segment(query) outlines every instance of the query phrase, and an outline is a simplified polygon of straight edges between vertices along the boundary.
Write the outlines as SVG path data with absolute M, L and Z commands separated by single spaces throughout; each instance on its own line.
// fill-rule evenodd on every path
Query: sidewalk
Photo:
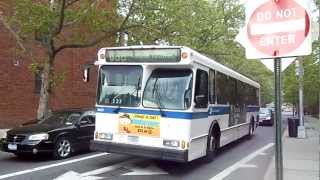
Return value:
M 282 138 L 283 142 L 283 180 L 320 180 L 320 173 L 319 175 L 320 167 L 319 156 L 320 144 L 319 146 L 320 140 L 319 138 L 320 134 L 320 121 L 317 119 L 309 116 L 305 116 L 305 125 L 307 137 L 306 139 L 300 139 L 289 137 L 287 128 Z M 271 161 L 268 169 L 265 175 L 264 180 L 275 180 L 275 157 Z

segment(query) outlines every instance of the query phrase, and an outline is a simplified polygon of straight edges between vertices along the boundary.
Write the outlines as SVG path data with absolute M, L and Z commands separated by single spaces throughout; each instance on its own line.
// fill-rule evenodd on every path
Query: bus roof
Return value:
M 177 46 L 157 45 L 137 45 L 135 46 L 131 46 L 113 47 L 109 47 L 100 49 L 99 52 L 104 51 L 104 52 L 109 49 L 129 49 L 127 50 L 134 49 L 163 49 L 178 48 L 186 51 L 191 54 L 190 55 L 192 59 L 193 60 L 190 61 L 195 62 L 207 67 L 212 68 L 215 70 L 234 78 L 246 83 L 247 83 L 257 88 L 260 88 L 260 84 L 237 72 L 221 64 L 216 61 L 215 60 L 203 55 L 192 49 L 185 46 Z

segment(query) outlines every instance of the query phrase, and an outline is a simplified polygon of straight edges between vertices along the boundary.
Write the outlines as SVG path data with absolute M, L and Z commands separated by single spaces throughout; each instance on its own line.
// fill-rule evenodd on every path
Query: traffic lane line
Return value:
M 242 167 L 248 163 L 250 161 L 268 149 L 274 146 L 274 143 L 270 143 L 266 145 L 258 150 L 254 152 L 237 162 L 231 166 L 225 169 L 221 172 L 216 175 L 209 180 L 221 180 L 228 176 L 229 175 L 236 170 Z
M 43 170 L 55 167 L 61 166 L 78 162 L 82 161 L 99 157 L 108 155 L 111 153 L 98 153 L 93 155 L 80 158 L 70 160 L 62 162 L 51 164 L 43 166 L 41 166 L 34 168 L 29 169 L 21 171 L 13 172 L 15 173 L 10 173 L 2 175 L 0 175 L 0 180 L 3 179 L 18 176 L 26 174 Z
M 93 176 L 105 173 L 122 167 L 126 167 L 138 162 L 145 161 L 144 159 L 133 159 L 125 161 L 124 161 L 120 163 L 114 165 L 101 168 L 89 171 L 82 173 L 81 172 L 81 176 L 85 177 L 86 176 Z

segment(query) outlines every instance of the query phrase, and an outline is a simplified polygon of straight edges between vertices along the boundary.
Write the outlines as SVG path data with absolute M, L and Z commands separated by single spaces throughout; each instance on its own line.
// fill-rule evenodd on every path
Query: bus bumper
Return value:
M 188 150 L 179 150 L 162 148 L 154 147 L 149 147 L 136 145 L 128 144 L 121 144 L 109 142 L 101 141 L 96 141 L 92 140 L 90 144 L 90 150 L 104 152 L 115 153 L 131 155 L 144 157 L 157 159 L 173 161 L 180 162 L 187 162 L 188 160 Z

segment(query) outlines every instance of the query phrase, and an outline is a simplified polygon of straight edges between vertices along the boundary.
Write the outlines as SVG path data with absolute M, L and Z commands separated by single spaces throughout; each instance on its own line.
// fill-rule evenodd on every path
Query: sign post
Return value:
M 276 180 L 282 180 L 283 178 L 283 167 L 282 148 L 282 134 L 281 136 L 282 126 L 281 107 L 282 106 L 281 91 L 281 58 L 275 58 L 274 61 L 274 67 L 275 87 L 275 107 L 276 111 L 275 114 L 276 120 L 275 131 L 276 135 L 275 152 L 275 158 L 276 176 Z
M 276 137 L 275 154 L 276 180 L 283 180 L 282 138 L 282 129 L 281 106 L 282 102 L 281 95 L 281 58 L 302 56 L 310 54 L 312 49 L 311 43 L 310 22 L 310 0 L 256 0 L 254 1 L 249 1 L 245 4 L 246 10 L 246 24 L 235 39 L 246 48 L 246 55 L 247 59 L 274 59 L 275 96 L 275 104 L 276 110 L 275 114 L 276 120 L 275 133 Z

